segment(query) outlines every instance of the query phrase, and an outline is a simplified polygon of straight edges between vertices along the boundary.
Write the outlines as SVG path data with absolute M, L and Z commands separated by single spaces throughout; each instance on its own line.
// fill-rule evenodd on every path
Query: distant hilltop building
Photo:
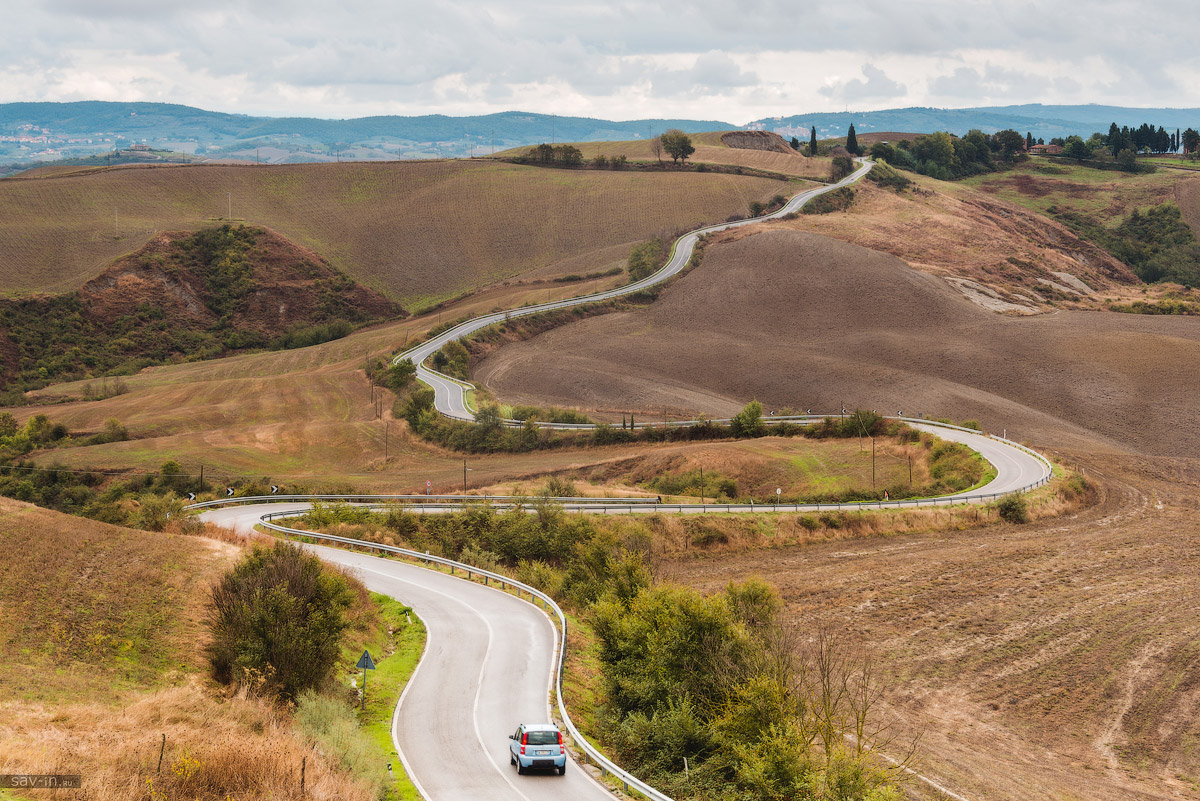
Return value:
M 1029 148 L 1030 154 L 1055 155 L 1061 155 L 1064 149 L 1061 145 L 1053 144 L 1036 144 Z
M 129 151 L 148 152 L 152 150 L 151 146 L 144 144 L 135 144 L 126 149 L 130 150 Z

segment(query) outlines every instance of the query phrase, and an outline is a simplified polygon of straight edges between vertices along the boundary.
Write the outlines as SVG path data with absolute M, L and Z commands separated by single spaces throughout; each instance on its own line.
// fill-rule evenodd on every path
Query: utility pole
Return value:
M 491 155 L 494 156 L 495 152 L 495 145 L 494 128 L 491 131 Z
M 114 207 L 114 232 L 115 238 L 119 239 L 119 226 L 118 209 Z
M 701 500 L 701 505 L 704 505 L 705 501 L 705 488 L 703 474 L 703 468 L 701 465 L 700 470 L 700 478 Z
M 385 463 L 388 459 L 388 438 L 389 432 L 390 422 L 385 422 Z
M 872 488 L 875 489 L 876 483 L 876 465 L 875 456 L 876 452 L 875 445 L 875 437 L 871 436 L 872 448 Z
M 232 192 L 227 192 L 228 207 L 227 212 L 227 219 L 232 220 L 232 213 L 231 209 L 232 197 Z
M 464 457 L 463 464 L 463 493 L 465 496 L 467 489 L 467 473 L 469 468 L 467 466 L 467 461 Z

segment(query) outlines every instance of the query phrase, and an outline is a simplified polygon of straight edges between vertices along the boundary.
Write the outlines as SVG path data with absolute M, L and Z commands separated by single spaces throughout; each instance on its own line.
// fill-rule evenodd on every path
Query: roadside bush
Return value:
M 763 408 L 761 402 L 753 400 L 732 418 L 730 425 L 731 433 L 736 437 L 756 437 L 763 436 L 766 432 L 766 427 L 762 420 L 762 414 Z
M 1013 494 L 1004 497 L 997 502 L 996 506 L 999 516 L 1005 521 L 1016 524 L 1023 524 L 1029 520 L 1027 503 L 1022 495 Z
M 208 624 L 212 640 L 206 649 L 214 677 L 223 683 L 242 682 L 258 675 L 267 688 L 282 698 L 295 699 L 305 690 L 318 688 L 329 675 L 340 652 L 341 637 L 348 625 L 345 613 L 355 598 L 346 577 L 325 568 L 319 559 L 283 542 L 270 549 L 257 548 L 225 575 L 212 591 Z
M 665 262 L 668 250 L 665 242 L 661 239 L 656 238 L 635 247 L 631 253 L 628 262 L 628 273 L 631 282 L 640 280 L 647 277 L 657 271 Z

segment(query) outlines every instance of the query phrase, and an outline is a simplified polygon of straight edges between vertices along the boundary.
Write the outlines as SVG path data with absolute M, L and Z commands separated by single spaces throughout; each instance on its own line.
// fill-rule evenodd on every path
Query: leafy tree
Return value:
M 1011 161 L 1015 159 L 1023 153 L 1026 145 L 1026 139 L 1020 135 L 1017 131 L 1010 129 L 999 131 L 994 135 L 993 140 L 1004 155 L 1005 160 Z
M 794 150 L 799 151 L 800 147 L 800 143 L 797 137 L 793 136 L 790 141 L 790 147 Z
M 759 401 L 754 400 L 749 403 L 736 415 L 731 419 L 731 430 L 735 437 L 758 437 L 765 434 L 765 425 L 762 419 L 763 406 Z
M 848 131 L 846 143 L 846 149 L 851 153 L 857 155 L 861 153 L 858 143 L 855 129 L 853 123 L 851 123 Z
M 679 129 L 670 129 L 661 135 L 660 139 L 664 150 L 670 155 L 675 163 L 686 159 L 696 151 L 689 137 Z
M 818 153 L 817 132 L 814 124 L 810 129 L 809 156 L 816 156 Z
M 1192 128 L 1189 128 L 1182 132 L 1182 142 L 1184 153 L 1189 154 L 1195 152 L 1200 145 L 1200 132 Z
M 208 624 L 212 638 L 207 650 L 215 678 L 225 683 L 260 677 L 283 698 L 294 699 L 302 690 L 318 688 L 328 676 L 340 652 L 341 636 L 349 624 L 345 613 L 353 601 L 353 592 L 344 577 L 325 568 L 319 559 L 286 542 L 269 549 L 257 548 L 222 578 L 212 591 Z
M 1064 155 L 1080 160 L 1086 160 L 1092 158 L 1092 152 L 1087 146 L 1080 136 L 1072 136 L 1067 139 L 1064 148 Z

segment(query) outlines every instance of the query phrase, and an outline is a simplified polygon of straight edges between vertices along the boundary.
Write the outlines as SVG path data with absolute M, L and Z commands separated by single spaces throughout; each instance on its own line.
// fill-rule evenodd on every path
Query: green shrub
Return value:
M 206 649 L 214 677 L 225 684 L 260 677 L 266 687 L 285 699 L 295 699 L 302 691 L 319 688 L 328 677 L 339 654 L 342 634 L 349 625 L 345 614 L 354 597 L 347 580 L 295 546 L 281 542 L 271 549 L 256 548 L 223 577 L 212 591 L 208 624 L 211 640 Z
M 628 261 L 628 273 L 631 282 L 640 280 L 647 277 L 657 271 L 665 262 L 669 249 L 664 241 L 657 238 L 634 247 Z
M 1028 508 L 1024 496 L 1017 494 L 1010 494 L 999 500 L 996 505 L 999 516 L 1005 521 L 1016 524 L 1022 524 L 1028 522 Z

